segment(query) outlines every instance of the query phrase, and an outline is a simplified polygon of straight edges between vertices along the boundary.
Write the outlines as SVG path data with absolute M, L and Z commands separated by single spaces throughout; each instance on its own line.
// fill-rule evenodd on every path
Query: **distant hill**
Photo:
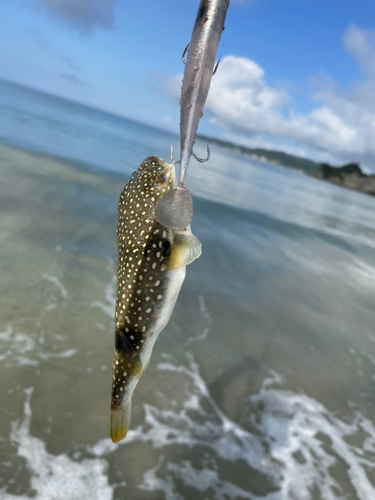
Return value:
M 323 163 L 316 173 L 321 173 L 322 178 L 329 180 L 333 178 L 338 178 L 344 180 L 346 176 L 352 175 L 362 178 L 366 176 L 361 169 L 359 165 L 354 163 L 350 163 L 341 167 L 333 167 L 327 163 Z
M 317 170 L 320 166 L 320 164 L 310 160 L 278 151 L 274 151 L 260 148 L 250 148 L 219 139 L 208 137 L 203 135 L 199 135 L 198 138 L 211 144 L 218 144 L 219 146 L 256 159 L 284 166 L 285 167 L 304 171 L 305 173 Z
M 371 195 L 375 195 L 375 175 L 368 175 L 363 172 L 358 164 L 350 163 L 341 167 L 334 167 L 326 163 L 321 164 L 304 158 L 284 153 L 284 152 L 268 150 L 260 148 L 250 148 L 219 139 L 209 137 L 202 135 L 198 135 L 200 139 L 227 149 L 261 161 L 265 161 L 288 168 L 300 170 L 309 175 L 348 188 L 360 191 Z
M 375 175 L 368 175 L 363 172 L 358 164 L 352 163 L 339 167 L 333 167 L 330 165 L 325 163 L 320 166 L 320 168 L 314 172 L 310 172 L 310 175 L 348 188 L 358 190 L 368 194 L 375 195 Z

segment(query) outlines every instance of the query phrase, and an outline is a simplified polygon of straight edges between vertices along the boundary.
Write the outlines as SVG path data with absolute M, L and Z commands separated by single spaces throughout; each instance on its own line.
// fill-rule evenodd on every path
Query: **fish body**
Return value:
M 113 441 L 117 442 L 126 436 L 130 421 L 132 395 L 139 379 L 148 365 L 156 338 L 168 323 L 184 279 L 187 265 L 201 254 L 201 245 L 198 239 L 191 233 L 190 226 L 181 230 L 168 229 L 156 221 L 154 212 L 156 203 L 175 183 L 174 167 L 161 159 L 152 156 L 145 159 L 140 166 L 132 175 L 121 194 L 118 209 L 117 241 L 118 245 L 117 290 L 115 317 L 115 346 L 113 366 L 111 407 L 111 436 Z
M 180 131 L 180 172 L 179 181 L 184 180 L 189 161 L 192 154 L 192 149 L 195 141 L 199 123 L 207 97 L 213 73 L 217 49 L 220 41 L 229 4 L 229 0 L 201 0 L 193 30 L 186 61 L 181 92 Z

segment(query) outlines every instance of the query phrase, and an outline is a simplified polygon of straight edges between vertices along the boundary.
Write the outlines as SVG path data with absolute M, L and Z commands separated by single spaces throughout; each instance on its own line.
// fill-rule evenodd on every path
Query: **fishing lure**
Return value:
M 185 67 L 181 92 L 180 127 L 180 150 L 181 156 L 179 162 L 173 160 L 173 150 L 171 150 L 171 158 L 173 163 L 179 163 L 179 172 L 178 185 L 166 193 L 159 202 L 155 211 L 156 219 L 165 226 L 171 228 L 183 228 L 190 224 L 193 217 L 193 205 L 190 192 L 185 186 L 185 179 L 191 155 L 200 162 L 208 161 L 210 153 L 207 145 L 207 159 L 201 159 L 196 156 L 193 151 L 200 119 L 203 115 L 203 110 L 209 90 L 212 77 L 215 73 L 219 64 L 218 62 L 214 70 L 216 54 L 220 41 L 229 4 L 229 0 L 201 0 L 193 30 L 191 40 L 184 52 L 182 57 Z M 184 58 L 187 51 L 186 63 Z

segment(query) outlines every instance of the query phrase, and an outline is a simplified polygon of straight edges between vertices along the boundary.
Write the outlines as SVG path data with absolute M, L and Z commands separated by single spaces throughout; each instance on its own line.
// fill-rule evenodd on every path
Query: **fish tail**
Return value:
M 129 428 L 131 415 L 131 397 L 127 402 L 123 402 L 122 404 L 115 408 L 111 408 L 111 437 L 113 442 L 116 443 L 125 438 Z
M 125 438 L 129 428 L 131 413 L 131 400 L 132 394 L 137 383 L 137 376 L 142 372 L 142 363 L 138 353 L 131 342 L 127 337 L 124 327 L 118 327 L 115 332 L 115 347 L 113 364 L 112 383 L 111 414 L 111 435 L 113 442 L 117 442 Z

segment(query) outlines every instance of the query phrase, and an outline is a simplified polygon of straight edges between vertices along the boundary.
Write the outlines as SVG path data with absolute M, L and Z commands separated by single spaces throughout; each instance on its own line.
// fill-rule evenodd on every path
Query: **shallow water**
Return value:
M 195 196 L 193 230 L 203 244 L 203 255 L 187 269 L 187 276 L 170 323 L 158 339 L 152 359 L 134 394 L 131 430 L 125 441 L 115 446 L 109 439 L 109 412 L 113 345 L 116 247 L 115 233 L 118 196 L 130 174 L 148 154 L 168 157 L 170 143 L 179 141 L 174 136 L 118 118 L 1 82 L 0 103 L 1 164 L 0 203 L 0 377 L 0 499 L 8 500 L 21 498 L 54 499 L 265 499 L 270 500 L 375 499 L 375 434 L 374 423 L 375 345 L 375 199 L 275 166 L 250 159 L 215 146 L 208 166 L 190 164 L 187 183 Z

